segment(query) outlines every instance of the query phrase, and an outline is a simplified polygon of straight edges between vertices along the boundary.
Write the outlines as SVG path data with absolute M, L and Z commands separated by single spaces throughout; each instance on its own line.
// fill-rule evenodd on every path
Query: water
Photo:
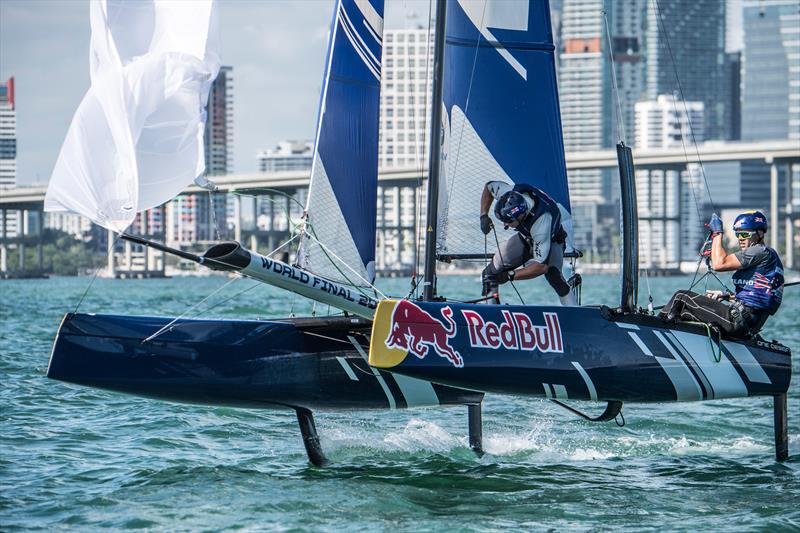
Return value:
M 317 423 L 331 466 L 319 470 L 308 464 L 293 413 L 203 407 L 164 403 L 52 381 L 44 377 L 52 340 L 63 312 L 74 309 L 89 281 L 85 278 L 0 281 L 0 530 L 108 529 L 179 530 L 343 530 L 476 531 L 514 529 L 594 530 L 598 529 L 677 530 L 800 530 L 800 393 L 795 376 L 789 398 L 790 461 L 780 465 L 773 461 L 772 400 L 764 398 L 687 404 L 625 405 L 626 427 L 585 422 L 543 400 L 490 395 L 484 405 L 486 457 L 476 458 L 467 447 L 466 408 L 430 409 L 391 412 L 317 413 Z M 79 309 L 84 312 L 179 315 L 229 281 L 222 277 L 160 280 L 96 280 Z M 269 288 L 240 279 L 226 288 L 227 295 L 245 291 L 227 303 L 219 294 L 187 313 L 205 316 L 254 318 L 311 312 L 308 302 Z M 789 288 L 780 314 L 769 321 L 763 336 L 780 339 L 800 355 L 800 287 Z M 583 303 L 612 303 L 618 300 L 618 277 L 586 276 Z M 477 296 L 480 281 L 474 277 L 442 277 L 440 291 L 465 298 Z M 556 302 L 543 280 L 517 283 L 526 301 Z M 689 279 L 651 279 L 656 304 L 663 303 L 674 288 L 687 287 Z M 393 295 L 407 292 L 408 280 L 386 280 L 381 287 Z

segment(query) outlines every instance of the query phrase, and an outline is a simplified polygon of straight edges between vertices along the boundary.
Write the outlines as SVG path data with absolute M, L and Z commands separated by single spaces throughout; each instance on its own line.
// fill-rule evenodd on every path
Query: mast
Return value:
M 423 300 L 429 301 L 434 299 L 436 292 L 436 252 L 439 182 L 440 171 L 442 112 L 445 33 L 446 5 L 448 0 L 437 0 L 435 35 L 434 62 L 432 90 L 432 106 L 429 167 L 427 192 L 426 229 L 424 267 Z
M 635 175 L 631 148 L 621 141 L 616 145 L 620 175 L 622 220 L 622 246 L 623 250 L 622 267 L 622 277 L 621 308 L 628 312 L 635 312 L 637 306 L 638 290 L 638 216 L 636 200 Z

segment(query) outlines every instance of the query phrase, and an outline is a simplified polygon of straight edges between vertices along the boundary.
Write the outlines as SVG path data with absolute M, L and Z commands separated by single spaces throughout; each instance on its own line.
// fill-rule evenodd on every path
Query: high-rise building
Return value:
M 688 101 L 702 101 L 705 106 L 705 138 L 710 139 L 731 139 L 731 134 L 725 128 L 729 121 L 728 114 L 732 112 L 729 103 L 730 86 L 726 74 L 725 48 L 726 2 L 718 0 L 649 0 L 647 12 L 646 50 L 647 70 L 646 74 L 648 99 L 654 99 L 661 94 L 671 94 L 678 91 L 680 97 Z
M 560 24 L 558 75 L 560 106 L 566 152 L 599 150 L 611 147 L 621 138 L 628 144 L 633 144 L 635 114 L 634 105 L 644 94 L 643 25 L 645 13 L 645 0 L 614 1 L 610 0 L 563 0 Z M 570 196 L 575 223 L 575 243 L 578 248 L 586 251 L 591 261 L 612 252 L 613 236 L 609 233 L 614 226 L 613 219 L 600 219 L 617 210 L 604 207 L 615 202 L 611 171 L 580 170 L 569 173 Z
M 699 143 L 703 141 L 704 117 L 704 102 L 682 102 L 673 95 L 659 95 L 655 101 L 640 101 L 635 104 L 636 118 L 636 147 L 640 149 L 688 146 L 695 142 Z
M 264 150 L 257 154 L 258 170 L 262 173 L 269 173 L 304 170 L 310 170 L 312 166 L 314 143 L 313 141 L 307 141 L 287 140 L 279 142 L 275 148 Z
M 561 43 L 559 67 L 559 93 L 566 152 L 596 150 L 611 147 L 623 136 L 630 145 L 634 129 L 634 105 L 644 91 L 642 46 L 642 22 L 644 14 L 644 0 L 635 0 L 628 2 L 612 2 L 608 0 L 564 0 L 561 22 Z M 578 203 L 594 203 L 608 201 L 609 187 L 600 171 L 573 173 L 570 177 L 571 200 Z M 607 18 L 612 50 L 609 55 L 605 13 Z M 613 93 L 614 77 L 618 88 L 619 106 Z M 612 55 L 615 69 L 612 77 L 610 62 Z
M 773 139 L 800 139 L 800 4 L 795 0 L 746 0 L 743 9 L 744 45 L 742 59 L 742 139 L 753 141 Z
M 702 235 L 701 215 L 703 174 L 699 166 L 690 163 L 685 170 L 662 170 L 644 169 L 636 171 L 637 199 L 640 229 L 639 233 L 640 261 L 643 266 L 677 270 L 683 261 L 691 261 L 696 258 Z M 644 101 L 636 103 L 636 148 L 641 149 L 667 148 L 684 146 L 688 150 L 693 151 L 693 143 L 703 141 L 704 102 L 682 102 L 673 95 L 659 95 L 655 101 Z
M 224 175 L 233 171 L 233 129 L 234 125 L 233 112 L 233 69 L 229 66 L 222 66 L 212 85 L 206 110 L 207 116 L 204 136 L 206 173 L 210 176 L 217 175 Z
M 383 36 L 383 52 L 381 82 L 379 148 L 379 166 L 383 168 L 412 167 L 422 167 L 427 159 L 430 97 L 433 61 L 433 34 L 426 29 L 386 29 Z
M 12 187 L 16 186 L 16 161 L 17 145 L 14 79 L 12 76 L 7 82 L 0 82 L 0 188 Z

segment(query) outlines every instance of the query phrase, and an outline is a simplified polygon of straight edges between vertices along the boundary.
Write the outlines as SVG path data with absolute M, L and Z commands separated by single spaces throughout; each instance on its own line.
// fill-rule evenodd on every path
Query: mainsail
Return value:
M 378 150 L 379 107 L 383 21 L 383 0 L 337 0 L 332 24 L 320 106 L 304 236 L 299 255 L 299 264 L 303 268 L 332 280 L 355 285 L 369 285 L 374 277 Z
M 485 240 L 478 227 L 478 206 L 484 184 L 491 180 L 529 184 L 544 190 L 566 209 L 570 208 L 556 80 L 553 38 L 547 0 L 516 2 L 484 0 L 448 0 L 447 12 L 444 87 L 445 122 L 444 126 L 443 171 L 440 179 L 438 253 L 446 255 L 473 255 L 495 250 L 494 239 Z M 498 237 L 507 238 L 511 233 L 499 231 Z
M 217 24 L 213 0 L 172 1 L 168 0 L 147 0 L 132 2 L 121 0 L 99 0 L 90 3 L 92 32 L 90 56 L 91 86 L 75 114 L 53 171 L 45 201 L 46 211 L 68 211 L 80 214 L 109 229 L 122 231 L 134 220 L 136 213 L 162 204 L 182 191 L 205 171 L 203 141 L 206 103 L 211 85 L 219 70 Z

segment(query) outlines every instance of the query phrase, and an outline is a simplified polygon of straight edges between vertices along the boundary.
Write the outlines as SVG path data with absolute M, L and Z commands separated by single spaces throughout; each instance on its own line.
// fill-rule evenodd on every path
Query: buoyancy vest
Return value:
M 765 246 L 765 253 L 769 255 L 766 261 L 760 260 L 756 263 L 744 268 L 735 271 L 732 277 L 736 292 L 735 297 L 746 305 L 754 309 L 765 310 L 772 316 L 776 313 L 782 301 L 784 278 L 783 266 L 777 253 L 771 248 Z
M 516 230 L 520 232 L 528 241 L 531 237 L 532 227 L 542 214 L 549 213 L 551 216 L 551 220 L 550 237 L 552 241 L 561 229 L 561 213 L 556 201 L 543 191 L 535 187 L 525 184 L 519 184 L 514 186 L 512 190 L 520 193 L 529 195 L 535 200 L 533 209 L 522 223 L 517 226 Z

